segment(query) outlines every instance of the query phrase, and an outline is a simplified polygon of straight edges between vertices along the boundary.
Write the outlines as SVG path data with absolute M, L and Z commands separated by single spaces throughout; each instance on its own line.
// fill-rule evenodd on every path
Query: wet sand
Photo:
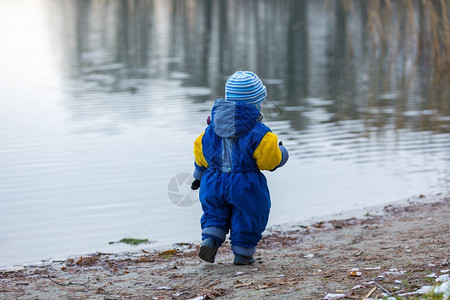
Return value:
M 137 252 L 116 254 L 101 253 L 12 270 L 0 270 L 0 299 L 9 299 L 212 299 L 258 298 L 279 299 L 293 298 L 302 299 L 361 299 L 371 292 L 370 298 L 382 297 L 383 289 L 396 296 L 402 295 L 406 296 L 422 287 L 435 285 L 437 278 L 445 278 L 449 273 L 450 255 L 450 198 L 441 195 L 437 202 L 425 203 L 421 197 L 404 205 L 388 205 L 359 218 L 350 218 L 276 227 L 268 231 L 258 247 L 255 264 L 248 266 L 236 266 L 232 264 L 233 256 L 228 242 L 219 250 L 215 264 L 203 263 L 197 256 L 198 244 L 177 244 L 163 251 L 151 250 L 141 247 Z

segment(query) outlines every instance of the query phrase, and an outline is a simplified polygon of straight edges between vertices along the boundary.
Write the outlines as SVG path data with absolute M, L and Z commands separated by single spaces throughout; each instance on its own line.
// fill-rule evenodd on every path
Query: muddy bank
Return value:
M 257 251 L 255 264 L 251 266 L 233 266 L 233 257 L 228 243 L 219 250 L 215 265 L 200 261 L 197 256 L 198 244 L 178 244 L 166 251 L 144 250 L 134 253 L 118 254 L 98 253 L 90 256 L 76 257 L 40 266 L 31 266 L 18 270 L 0 270 L 0 299 L 51 299 L 56 298 L 79 299 L 160 299 L 257 298 L 283 299 L 287 298 L 314 299 L 360 299 L 372 292 L 370 297 L 375 298 L 387 292 L 405 297 L 424 286 L 435 285 L 436 279 L 445 281 L 449 274 L 450 214 L 450 198 L 442 198 L 433 203 L 412 202 L 406 206 L 386 206 L 380 215 L 367 215 L 363 217 L 319 222 L 307 225 L 293 225 L 279 230 L 273 229 L 266 234 Z

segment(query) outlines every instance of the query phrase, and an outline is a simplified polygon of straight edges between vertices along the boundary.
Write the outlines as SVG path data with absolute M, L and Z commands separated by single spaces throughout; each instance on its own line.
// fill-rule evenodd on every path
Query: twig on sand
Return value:
M 378 287 L 374 287 L 373 289 L 368 292 L 368 294 L 366 294 L 363 298 L 363 300 L 369 298 L 372 294 L 377 288 Z
M 89 283 L 90 282 L 90 278 L 88 276 L 88 280 L 84 283 L 71 282 L 65 283 L 60 283 L 54 280 L 49 276 L 43 276 L 43 278 L 49 279 L 51 281 L 56 284 L 61 286 L 65 286 L 76 285 L 83 286 Z
M 377 287 L 381 289 L 387 294 L 390 296 L 393 294 L 391 293 L 386 289 L 375 281 L 374 282 L 374 283 Z

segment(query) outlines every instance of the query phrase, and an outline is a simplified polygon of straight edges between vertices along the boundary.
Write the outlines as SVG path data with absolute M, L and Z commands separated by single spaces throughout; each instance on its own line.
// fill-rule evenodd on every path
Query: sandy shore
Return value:
M 386 206 L 377 212 L 372 212 L 363 217 L 326 221 L 305 225 L 298 224 L 269 231 L 261 242 L 255 255 L 256 263 L 251 266 L 235 266 L 231 263 L 233 258 L 228 242 L 219 251 L 215 265 L 202 262 L 197 256 L 198 244 L 178 244 L 166 251 L 141 250 L 134 253 L 114 254 L 101 253 L 54 262 L 39 266 L 30 266 L 17 270 L 0 270 L 0 299 L 190 299 L 194 298 L 203 299 L 217 298 L 230 299 L 240 298 L 299 299 L 361 299 L 371 292 L 371 298 L 382 297 L 383 289 L 396 296 L 411 297 L 407 294 L 425 286 L 435 285 L 437 280 L 448 279 L 450 259 L 450 198 L 441 196 L 438 202 L 424 203 L 419 200 L 410 202 L 407 206 Z

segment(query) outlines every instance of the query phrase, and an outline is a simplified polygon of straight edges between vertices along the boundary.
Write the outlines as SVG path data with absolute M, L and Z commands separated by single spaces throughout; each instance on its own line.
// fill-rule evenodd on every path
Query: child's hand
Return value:
M 282 158 L 280 164 L 275 168 L 269 171 L 273 172 L 274 171 L 280 167 L 284 166 L 289 158 L 289 154 L 287 150 L 283 145 L 282 141 L 279 141 L 279 148 L 282 154 Z
M 196 179 L 192 182 L 191 187 L 192 188 L 190 189 L 195 190 L 199 189 L 200 185 L 200 183 L 201 181 L 197 179 Z

